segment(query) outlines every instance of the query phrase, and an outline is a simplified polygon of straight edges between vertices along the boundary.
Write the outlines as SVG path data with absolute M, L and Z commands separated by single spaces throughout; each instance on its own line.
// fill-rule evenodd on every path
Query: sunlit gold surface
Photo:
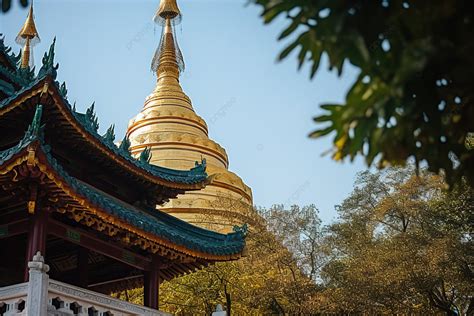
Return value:
M 131 142 L 132 153 L 137 157 L 146 147 L 150 147 L 152 155 L 151 163 L 162 166 L 176 169 L 187 170 L 204 157 L 208 163 L 207 171 L 212 179 L 211 183 L 203 190 L 186 193 L 160 207 L 160 209 L 180 218 L 203 227 L 223 232 L 231 231 L 233 225 L 249 222 L 247 215 L 252 205 L 252 193 L 250 188 L 235 174 L 227 170 L 229 162 L 225 149 L 209 138 L 207 125 L 204 120 L 195 113 L 190 99 L 183 91 L 179 82 L 179 69 L 176 57 L 175 42 L 173 36 L 172 25 L 168 19 L 165 24 L 165 36 L 164 47 L 160 56 L 160 65 L 157 70 L 157 84 L 155 89 L 146 99 L 144 107 L 138 115 L 130 121 L 127 134 Z
M 22 28 L 17 36 L 16 41 L 18 44 L 23 45 L 21 60 L 21 68 L 26 68 L 30 66 L 31 52 L 31 47 L 39 41 L 39 35 L 34 21 L 33 4 L 31 4 L 27 18 Z
M 38 32 L 35 25 L 34 18 L 33 9 L 33 5 L 31 5 L 29 11 L 27 18 L 24 24 L 17 37 L 17 41 L 20 38 L 24 39 L 28 38 L 32 39 L 39 36 Z
M 168 17 L 172 18 L 176 16 L 181 14 L 176 0 L 162 0 L 159 7 L 158 12 L 155 14 L 164 18 L 168 18 Z

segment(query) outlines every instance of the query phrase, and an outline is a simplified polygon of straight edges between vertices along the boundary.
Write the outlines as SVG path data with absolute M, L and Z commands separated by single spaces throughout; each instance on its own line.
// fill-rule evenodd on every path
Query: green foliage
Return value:
M 1 4 L 2 10 L 3 14 L 11 9 L 11 0 L 2 0 Z M 28 6 L 28 0 L 19 0 L 19 3 L 24 7 Z
M 317 138 L 330 134 L 334 135 L 333 160 L 353 159 L 359 155 L 364 157 L 368 165 L 375 163 L 380 167 L 403 164 L 411 157 L 417 162 L 425 161 L 432 172 L 445 171 L 449 183 L 454 183 L 466 176 L 470 185 L 474 184 L 474 151 L 466 146 L 468 138 L 474 127 L 474 108 L 472 104 L 474 80 L 474 60 L 471 55 L 474 45 L 471 36 L 474 32 L 474 17 L 468 0 L 444 0 L 436 2 L 406 1 L 252 0 L 263 8 L 262 17 L 267 24 L 284 14 L 291 22 L 278 39 L 290 39 L 291 43 L 281 52 L 279 58 L 284 59 L 295 50 L 299 50 L 297 57 L 300 67 L 307 62 L 311 65 L 311 78 L 317 73 L 323 52 L 328 55 L 330 69 L 336 69 L 340 75 L 348 62 L 360 69 L 360 74 L 348 93 L 344 104 L 325 104 L 321 106 L 324 113 L 314 119 L 321 127 L 309 136 Z
M 216 264 L 198 272 L 164 283 L 161 288 L 161 308 L 165 311 L 178 315 L 210 315 L 218 303 L 231 308 L 231 315 L 265 315 L 272 314 L 277 310 L 295 314 L 306 310 L 311 302 L 307 296 L 314 291 L 315 285 L 298 269 L 296 261 L 288 250 L 284 247 L 279 238 L 266 228 L 267 222 L 254 211 L 253 216 L 253 224 L 248 232 L 247 239 L 247 256 L 237 261 Z
M 338 206 L 339 220 L 331 225 L 322 228 L 316 207 L 312 205 L 303 207 L 293 206 L 288 209 L 278 205 L 268 210 L 262 209 L 254 213 L 247 238 L 248 255 L 238 261 L 216 264 L 200 271 L 163 283 L 160 289 L 160 309 L 178 315 L 209 315 L 218 303 L 230 307 L 232 314 L 239 315 L 417 315 L 472 315 L 474 311 L 474 245 L 472 240 L 474 223 L 474 191 L 464 180 L 449 189 L 441 177 L 422 170 L 418 177 L 412 169 L 389 169 L 376 173 L 364 172 L 359 175 L 353 192 Z M 125 294 L 133 301 L 139 302 L 142 296 L 135 291 L 129 291 Z
M 446 186 L 440 177 L 423 172 L 421 176 L 416 176 L 413 170 L 390 169 L 385 173 L 371 174 L 367 172 L 361 174 L 358 179 L 358 185 L 354 191 L 338 208 L 341 220 L 331 226 L 327 238 L 331 258 L 323 269 L 322 276 L 325 288 L 324 295 L 340 309 L 356 312 L 370 311 L 375 314 L 409 314 L 413 313 L 432 314 L 436 311 L 449 315 L 470 315 L 474 308 L 472 297 L 474 292 L 472 267 L 474 263 L 472 234 L 474 207 L 474 191 L 465 183 L 459 184 L 451 191 L 446 191 Z
M 282 243 L 292 254 L 297 265 L 300 269 L 308 278 L 314 282 L 319 278 L 321 268 L 325 265 L 325 257 L 321 250 L 323 247 L 323 231 L 318 211 L 314 204 L 302 207 L 295 205 L 291 206 L 290 209 L 286 209 L 281 205 L 275 205 L 264 214 L 269 229 Z

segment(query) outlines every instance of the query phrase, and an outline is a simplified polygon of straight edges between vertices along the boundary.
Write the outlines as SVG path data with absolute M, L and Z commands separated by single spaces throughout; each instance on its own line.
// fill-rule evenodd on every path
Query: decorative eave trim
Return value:
M 123 157 L 118 155 L 112 151 L 100 140 L 89 132 L 84 127 L 75 117 L 70 109 L 68 104 L 60 94 L 54 80 L 49 74 L 39 80 L 37 80 L 30 86 L 21 90 L 14 96 L 3 101 L 0 105 L 0 117 L 39 93 L 43 102 L 47 94 L 52 97 L 57 108 L 72 127 L 85 139 L 92 144 L 103 154 L 130 173 L 152 183 L 171 188 L 183 190 L 199 190 L 205 187 L 208 183 L 209 179 L 207 178 L 199 182 L 187 184 L 169 181 L 160 178 L 151 174 L 140 167 L 135 165 Z M 169 171 L 175 171 L 171 169 Z
M 228 160 L 227 156 L 224 156 L 219 152 L 211 148 L 190 143 L 178 142 L 170 142 L 164 141 L 162 142 L 151 142 L 144 144 L 136 145 L 132 145 L 130 148 L 131 152 L 135 154 L 145 148 L 150 147 L 154 150 L 160 150 L 159 146 L 160 147 L 165 147 L 162 149 L 172 150 L 191 151 L 211 156 L 222 163 L 227 169 L 228 165 Z
M 191 249 L 142 230 L 134 226 L 129 223 L 115 217 L 91 202 L 87 197 L 83 196 L 74 189 L 49 163 L 48 158 L 38 140 L 37 139 L 20 149 L 20 151 L 14 154 L 7 160 L 3 162 L 3 166 L 0 170 L 0 174 L 6 174 L 22 164 L 27 163 L 31 167 L 35 166 L 51 181 L 66 194 L 92 214 L 96 216 L 106 223 L 110 224 L 135 235 L 135 236 L 157 244 L 158 247 L 146 247 L 146 250 L 153 253 L 157 252 L 160 246 L 177 253 L 177 256 L 182 255 L 198 259 L 202 259 L 210 261 L 226 261 L 239 259 L 246 247 L 242 247 L 241 251 L 234 254 L 220 255 L 213 254 Z M 221 241 L 225 245 L 225 239 Z M 34 152 L 33 156 L 30 152 Z

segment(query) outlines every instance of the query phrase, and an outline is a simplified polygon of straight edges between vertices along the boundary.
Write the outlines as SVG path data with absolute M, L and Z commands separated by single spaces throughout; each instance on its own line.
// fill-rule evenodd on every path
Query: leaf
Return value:
M 300 70 L 303 65 L 304 62 L 308 52 L 307 49 L 303 46 L 300 51 L 298 57 L 299 62 L 298 63 L 298 70 Z
M 279 15 L 291 10 L 291 9 L 296 6 L 290 2 L 287 2 L 283 1 L 285 2 L 280 2 L 273 5 L 265 9 L 262 15 L 264 19 L 264 23 L 267 24 L 273 21 Z
M 318 123 L 322 123 L 333 120 L 331 115 L 320 115 L 322 116 L 314 117 L 313 120 Z
M 298 40 L 296 40 L 284 49 L 280 54 L 278 58 L 279 61 L 283 60 L 285 58 L 300 44 Z
M 323 129 L 322 129 L 311 132 L 309 135 L 310 138 L 318 138 L 327 135 L 333 131 L 335 129 L 331 126 Z
M 303 14 L 302 10 L 292 21 L 290 25 L 282 32 L 278 38 L 278 40 L 281 40 L 285 38 L 291 34 L 299 27 L 301 23 L 301 19 L 303 15 Z
M 9 10 L 11 7 L 11 0 L 2 0 L 2 11 L 5 12 L 9 11 Z
M 310 79 L 313 79 L 319 67 L 322 51 L 316 52 L 313 51 L 312 56 L 312 62 L 313 62 L 310 74 Z

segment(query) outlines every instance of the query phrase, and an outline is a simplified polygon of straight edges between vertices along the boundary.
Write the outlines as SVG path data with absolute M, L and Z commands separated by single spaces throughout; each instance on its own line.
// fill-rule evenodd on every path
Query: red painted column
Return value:
M 44 258 L 46 251 L 47 223 L 48 223 L 49 214 L 47 211 L 38 210 L 30 217 L 30 221 L 27 245 L 26 258 L 25 272 L 24 277 L 25 282 L 28 281 L 29 276 L 27 263 L 32 260 L 34 255 L 39 251 L 40 251 Z
M 80 247 L 77 254 L 78 258 L 77 281 L 77 286 L 87 289 L 89 282 L 89 270 L 88 266 L 89 250 L 85 248 L 81 247 Z
M 159 261 L 157 257 L 153 258 L 151 266 L 152 266 L 150 271 L 144 271 L 144 305 L 151 308 L 158 310 L 159 308 L 159 287 L 160 283 L 159 270 Z
M 159 277 L 159 273 L 157 269 L 150 271 L 145 271 L 144 276 L 144 305 L 151 308 L 158 310 L 159 308 L 159 284 L 160 282 Z

